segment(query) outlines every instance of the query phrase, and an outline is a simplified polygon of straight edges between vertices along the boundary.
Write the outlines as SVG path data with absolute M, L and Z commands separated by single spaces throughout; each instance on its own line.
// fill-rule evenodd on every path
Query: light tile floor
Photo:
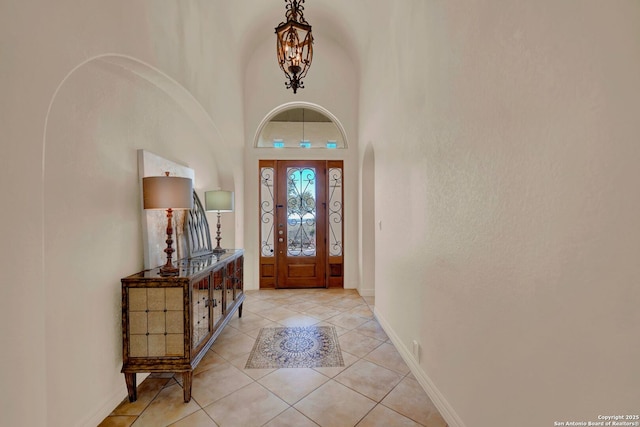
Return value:
M 126 398 L 98 427 L 163 427 L 245 427 L 254 426 L 277 427 L 336 427 L 413 426 L 446 427 L 446 424 L 372 314 L 374 298 L 362 297 L 354 290 L 273 290 L 247 291 L 241 319 L 235 314 L 194 372 L 191 401 L 184 404 L 181 374 L 151 374 L 138 388 L 138 400 L 130 404 Z M 345 367 L 269 369 L 243 369 L 261 327 L 289 326 L 331 325 L 336 327 L 345 363 Z

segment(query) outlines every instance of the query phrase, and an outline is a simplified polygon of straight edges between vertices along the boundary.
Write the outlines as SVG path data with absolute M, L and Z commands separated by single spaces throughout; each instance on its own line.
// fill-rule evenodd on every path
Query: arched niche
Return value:
M 119 327 L 121 308 L 120 278 L 143 268 L 142 202 L 137 155 L 139 149 L 149 150 L 174 163 L 187 166 L 196 170 L 194 187 L 201 193 L 215 187 L 220 181 L 216 162 L 225 165 L 224 151 L 215 145 L 222 142 L 211 119 L 186 89 L 152 66 L 133 58 L 115 55 L 102 55 L 87 60 L 73 68 L 59 84 L 51 99 L 46 118 L 42 146 L 42 269 L 44 278 L 46 370 L 49 383 L 47 393 L 49 406 L 56 409 L 48 412 L 49 425 L 62 425 L 67 418 L 79 407 L 89 408 L 105 396 L 114 396 L 114 384 L 121 384 L 122 333 Z M 72 389 L 84 389 L 88 378 L 93 386 L 72 400 L 57 398 L 55 384 L 65 383 Z M 69 357 L 69 348 L 82 350 L 83 358 Z M 166 233 L 165 222 L 156 229 L 161 240 Z M 159 164 L 157 175 L 169 169 Z M 153 250 L 161 253 L 163 246 Z
M 315 104 L 304 102 L 290 102 L 277 107 L 267 114 L 258 127 L 254 140 L 254 148 L 316 148 L 343 149 L 348 148 L 347 138 L 343 127 L 339 120 L 328 110 Z

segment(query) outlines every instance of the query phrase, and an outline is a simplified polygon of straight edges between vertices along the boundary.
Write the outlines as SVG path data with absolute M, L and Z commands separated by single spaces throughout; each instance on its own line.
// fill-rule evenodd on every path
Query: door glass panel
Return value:
M 261 256 L 266 257 L 274 257 L 274 221 L 275 223 L 274 198 L 273 188 L 274 186 L 274 167 L 262 167 L 260 173 L 260 179 L 261 183 L 260 194 L 260 215 L 261 237 Z
M 329 203 L 328 208 L 330 233 L 329 234 L 329 252 L 331 256 L 342 256 L 343 252 L 342 224 L 343 220 L 342 208 L 343 206 L 342 195 L 342 168 L 330 168 L 328 175 L 329 197 Z
M 316 256 L 316 201 L 315 168 L 300 167 L 291 167 L 287 169 L 287 255 L 296 257 L 301 256 Z

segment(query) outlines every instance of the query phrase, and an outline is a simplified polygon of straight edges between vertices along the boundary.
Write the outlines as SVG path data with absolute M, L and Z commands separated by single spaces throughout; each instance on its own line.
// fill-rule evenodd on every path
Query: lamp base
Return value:
M 172 264 L 172 253 L 175 251 L 172 247 L 173 240 L 172 238 L 173 230 L 172 223 L 173 211 L 170 207 L 167 211 L 167 227 L 166 231 L 167 235 L 166 244 L 167 242 L 167 248 L 163 249 L 167 256 L 166 263 L 160 269 L 160 275 L 165 277 L 168 276 L 174 276 L 179 274 L 179 268 L 178 268 Z
M 174 265 L 169 266 L 165 265 L 165 266 L 160 267 L 159 271 L 161 276 L 177 276 L 179 273 L 179 268 L 172 266 Z
M 220 219 L 220 211 L 218 211 L 217 216 L 217 229 L 216 238 L 217 244 L 215 248 L 213 249 L 213 253 L 216 255 L 220 255 L 226 253 L 226 249 L 223 249 L 220 245 L 221 238 L 220 233 L 221 226 Z

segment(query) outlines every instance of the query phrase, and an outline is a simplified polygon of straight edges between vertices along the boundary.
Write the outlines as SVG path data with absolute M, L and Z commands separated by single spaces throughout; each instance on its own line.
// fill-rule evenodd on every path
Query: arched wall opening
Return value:
M 259 125 L 254 137 L 253 148 L 273 148 L 273 145 L 265 145 L 266 138 L 264 134 L 268 126 L 272 123 L 275 118 L 283 113 L 298 110 L 298 109 L 307 110 L 318 113 L 321 117 L 325 117 L 336 129 L 320 129 L 315 133 L 321 135 L 324 131 L 329 135 L 328 138 L 333 138 L 337 141 L 336 148 L 348 148 L 348 142 L 346 133 L 342 124 L 338 118 L 327 109 L 319 105 L 309 102 L 297 101 L 283 104 L 275 108 L 266 115 Z M 311 141 L 311 144 L 316 144 L 318 141 Z
M 83 419 L 82 425 L 97 425 L 105 415 L 100 409 L 115 407 L 127 393 L 121 373 L 121 303 L 120 278 L 142 269 L 143 261 L 141 218 L 141 198 L 138 173 L 137 151 L 143 149 L 195 170 L 194 188 L 202 199 L 204 192 L 220 185 L 219 165 L 225 162 L 222 138 L 202 108 L 185 89 L 158 70 L 133 58 L 115 55 L 104 55 L 82 62 L 64 78 L 53 95 L 47 115 L 43 143 L 43 269 L 45 280 L 47 424 L 60 426 L 68 419 Z M 70 399 L 69 394 L 60 392 L 63 384 L 65 390 L 83 390 Z M 91 413 L 98 419 L 85 419 Z
M 343 181 L 344 189 L 344 288 L 360 289 L 359 256 L 360 251 L 359 236 L 360 227 L 358 218 L 359 168 L 357 163 L 358 149 L 352 147 L 352 141 L 339 118 L 328 109 L 315 103 L 300 101 L 282 103 L 268 112 L 251 132 L 254 136 L 251 146 L 247 151 L 245 162 L 245 182 L 250 183 L 246 187 L 245 236 L 259 236 L 259 177 L 258 160 L 342 160 L 344 167 Z M 345 145 L 344 149 L 320 149 L 297 148 L 285 149 L 256 147 L 262 128 L 274 117 L 283 112 L 298 108 L 310 108 L 330 118 L 340 130 Z M 245 283 L 257 290 L 259 283 L 259 237 L 252 239 L 245 239 L 246 260 L 245 265 Z
M 296 94 L 285 88 L 283 74 L 275 59 L 274 39 L 261 36 L 251 37 L 251 47 L 247 49 L 241 65 L 243 73 L 244 128 L 245 219 L 244 223 L 245 243 L 245 284 L 257 288 L 259 273 L 259 201 L 259 179 L 258 162 L 262 159 L 303 160 L 344 160 L 344 182 L 345 206 L 344 287 L 349 288 L 360 288 L 359 266 L 359 174 L 358 132 L 359 66 L 356 55 L 349 49 L 354 43 L 345 43 L 342 30 L 334 25 L 336 19 L 328 19 L 341 11 L 326 8 L 317 4 L 318 24 L 314 29 L 314 57 L 312 67 L 304 82 L 305 87 Z M 349 147 L 345 149 L 290 149 L 256 148 L 256 139 L 265 123 L 278 113 L 294 106 L 316 108 L 339 124 Z M 282 12 L 278 12 L 274 20 L 277 25 Z M 320 19 L 327 19 L 327 25 L 320 25 Z M 310 17 L 314 14 L 309 8 Z
M 365 149 L 362 163 L 361 178 L 361 216 L 361 282 L 360 293 L 364 296 L 371 296 L 375 294 L 375 241 L 376 231 L 375 204 L 375 155 L 373 145 L 369 142 Z

